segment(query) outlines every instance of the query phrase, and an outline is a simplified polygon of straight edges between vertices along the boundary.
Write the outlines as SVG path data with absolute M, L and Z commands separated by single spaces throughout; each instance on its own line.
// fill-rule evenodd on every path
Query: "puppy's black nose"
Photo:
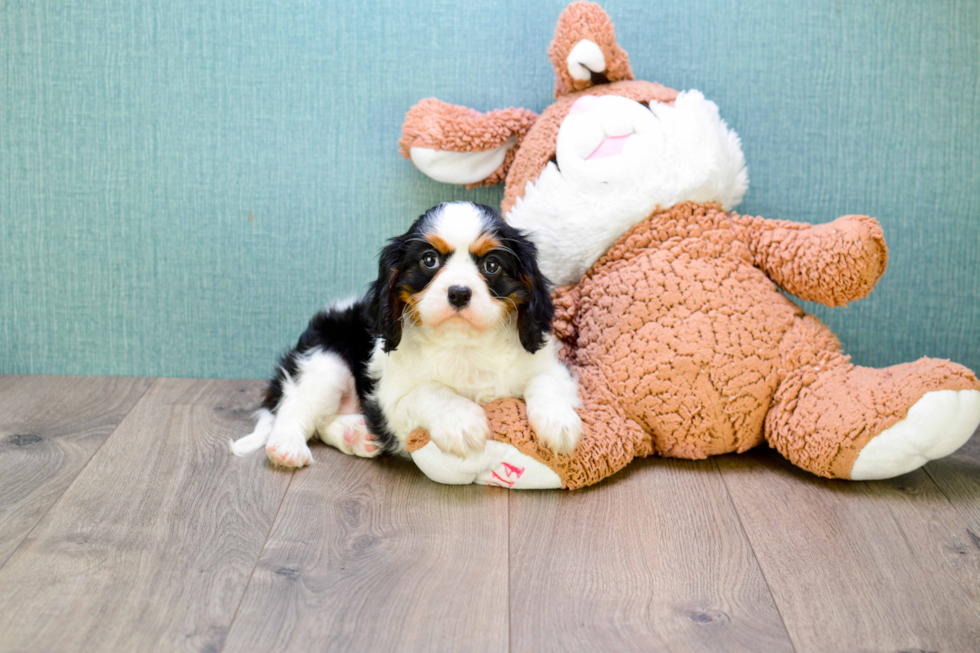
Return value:
M 472 292 L 468 287 L 460 286 L 453 286 L 448 289 L 448 300 L 450 304 L 458 309 L 465 307 L 469 302 L 472 296 Z

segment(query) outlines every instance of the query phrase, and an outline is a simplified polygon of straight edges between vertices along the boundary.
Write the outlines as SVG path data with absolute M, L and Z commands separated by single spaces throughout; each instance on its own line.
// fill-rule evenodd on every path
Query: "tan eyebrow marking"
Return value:
M 443 255 L 448 255 L 453 250 L 446 241 L 439 236 L 434 234 L 427 234 L 425 238 L 433 248 Z
M 493 250 L 501 247 L 501 243 L 493 236 L 489 234 L 482 234 L 475 242 L 470 245 L 469 249 L 470 253 L 478 257 L 481 257 Z

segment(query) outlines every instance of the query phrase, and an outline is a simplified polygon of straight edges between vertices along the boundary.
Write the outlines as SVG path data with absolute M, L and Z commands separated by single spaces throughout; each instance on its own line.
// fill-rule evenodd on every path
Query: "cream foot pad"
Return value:
M 454 455 L 442 452 L 433 442 L 429 442 L 411 453 L 414 463 L 433 481 L 445 484 L 473 484 L 491 485 L 512 489 L 556 489 L 562 487 L 562 482 L 556 473 L 538 461 L 522 453 L 512 445 L 495 441 L 488 441 L 482 453 L 462 459 Z

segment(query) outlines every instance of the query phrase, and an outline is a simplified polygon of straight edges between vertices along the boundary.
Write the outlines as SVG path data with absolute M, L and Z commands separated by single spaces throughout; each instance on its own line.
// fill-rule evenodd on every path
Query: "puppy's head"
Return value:
M 535 247 L 521 232 L 507 225 L 493 208 L 468 202 L 438 204 L 420 217 L 405 234 L 391 240 L 381 253 L 378 278 L 372 290 L 372 309 L 386 353 L 394 350 L 401 341 L 403 320 L 434 330 L 468 332 L 476 335 L 494 328 L 516 328 L 523 348 L 532 353 L 542 347 L 554 315 L 547 281 L 538 269 Z

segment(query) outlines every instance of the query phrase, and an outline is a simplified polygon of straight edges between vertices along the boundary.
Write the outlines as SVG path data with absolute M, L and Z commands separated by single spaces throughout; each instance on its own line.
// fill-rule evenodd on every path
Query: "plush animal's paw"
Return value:
M 425 475 L 436 482 L 453 485 L 475 483 L 513 489 L 555 489 L 563 487 L 563 482 L 556 472 L 537 460 L 521 452 L 511 444 L 490 440 L 483 453 L 464 459 L 443 452 L 431 441 L 411 453 L 412 459 Z
M 471 454 L 482 452 L 490 435 L 490 429 L 484 409 L 479 404 L 459 397 L 459 401 L 453 403 L 452 408 L 434 420 L 429 429 L 430 438 L 440 450 L 464 458 Z
M 310 449 L 307 445 L 305 439 L 302 435 L 289 435 L 281 436 L 274 432 L 271 436 L 266 446 L 266 450 L 269 460 L 276 465 L 289 468 L 298 468 L 306 466 L 313 461 Z
M 980 424 L 980 390 L 942 390 L 925 393 L 908 411 L 905 418 L 879 434 L 868 442 L 860 452 L 851 469 L 850 478 L 854 480 L 874 480 L 890 478 L 910 472 L 933 460 L 949 455 L 965 443 Z
M 538 401 L 528 401 L 527 412 L 529 422 L 540 443 L 547 447 L 555 453 L 571 455 L 575 450 L 580 440 L 582 425 L 579 416 L 571 406 L 562 403 Z
M 377 456 L 382 452 L 374 437 L 368 430 L 364 416 L 359 414 L 337 416 L 328 426 L 323 440 L 327 444 L 335 447 L 346 454 L 367 458 L 372 458 Z

